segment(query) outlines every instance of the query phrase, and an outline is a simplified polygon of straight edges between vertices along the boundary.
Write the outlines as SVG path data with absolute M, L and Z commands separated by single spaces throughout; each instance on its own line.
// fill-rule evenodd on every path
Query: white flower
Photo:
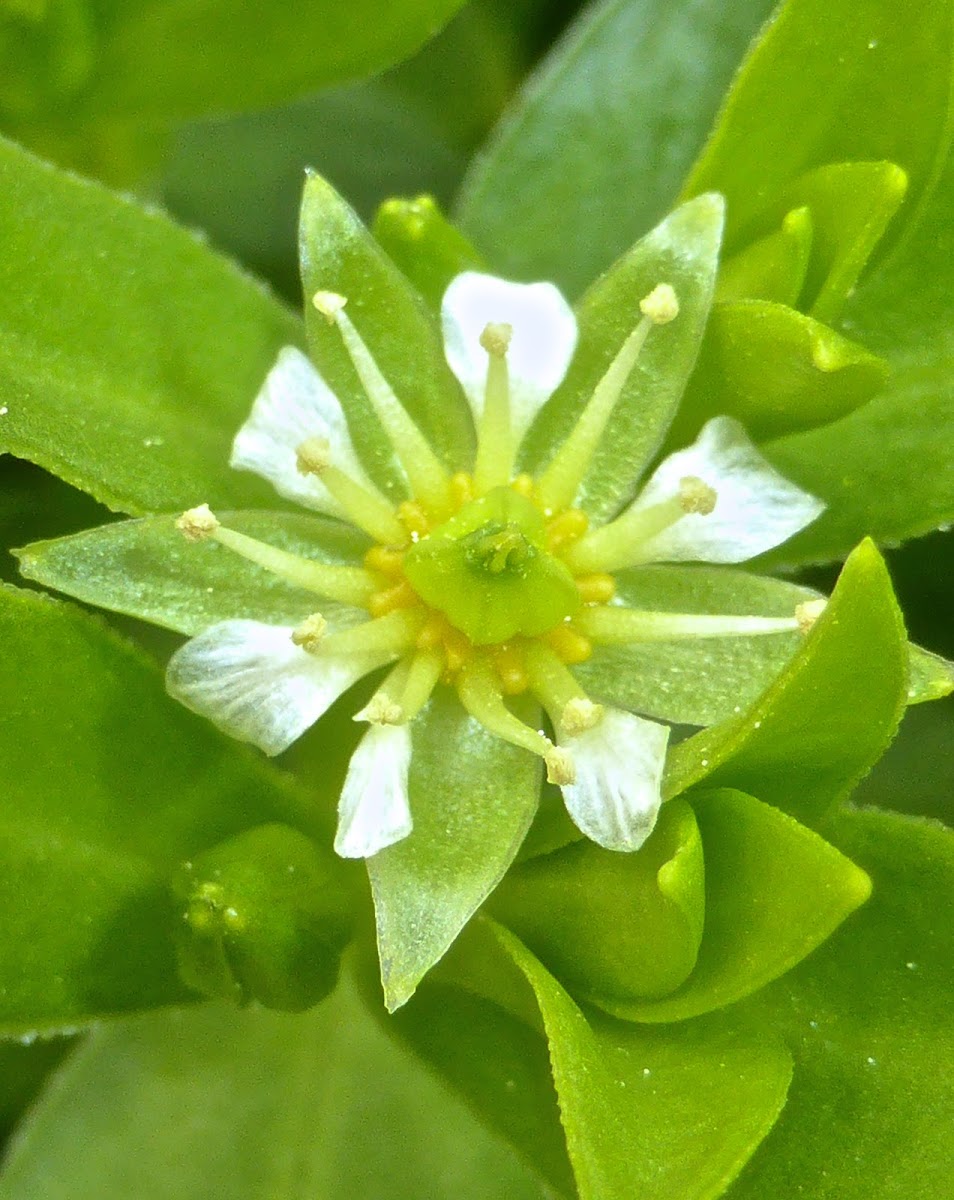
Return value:
M 373 723 L 363 736 L 351 759 L 339 803 L 339 822 L 334 848 L 340 856 L 348 858 L 366 858 L 409 835 L 413 829 L 408 790 L 408 776 L 411 754 L 411 737 L 407 724 Z

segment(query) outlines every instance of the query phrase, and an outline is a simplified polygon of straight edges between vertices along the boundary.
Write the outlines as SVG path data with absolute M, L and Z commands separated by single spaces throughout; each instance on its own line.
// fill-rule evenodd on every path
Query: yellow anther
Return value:
M 695 513 L 702 515 L 708 515 L 714 510 L 717 500 L 717 491 L 697 476 L 686 476 L 680 479 L 678 487 L 678 501 L 681 508 L 686 514 Z
M 446 623 L 443 617 L 435 614 L 425 624 L 419 634 L 415 646 L 422 651 L 427 651 L 443 647 L 444 635 Z
M 312 296 L 312 302 L 317 311 L 327 320 L 329 324 L 334 324 L 338 314 L 345 306 L 348 300 L 343 296 L 334 292 L 318 291 Z
M 572 756 L 566 749 L 554 745 L 546 752 L 544 761 L 546 765 L 547 780 L 551 783 L 562 786 L 574 783 L 576 776 L 575 767 Z
M 613 576 L 606 573 L 595 573 L 575 578 L 575 582 L 581 598 L 584 604 L 604 604 L 612 600 L 616 592 L 616 584 Z
M 570 737 L 576 736 L 596 726 L 604 715 L 603 707 L 583 697 L 575 697 L 568 701 L 561 714 L 560 723 L 563 733 Z
M 530 686 L 522 646 L 509 642 L 499 645 L 494 652 L 494 663 L 504 693 L 510 695 L 522 694 Z
M 561 624 L 545 635 L 545 640 L 564 663 L 571 664 L 578 664 L 586 661 L 592 656 L 592 644 L 590 640 L 566 624 Z
M 534 499 L 534 478 L 529 474 L 523 473 L 518 475 L 510 482 L 510 486 L 514 491 L 528 499 Z
M 819 598 L 803 602 L 796 606 L 795 617 L 799 631 L 803 634 L 808 633 L 827 606 L 827 598 L 821 597 Z
M 401 580 L 393 586 L 382 590 L 370 597 L 367 607 L 373 617 L 383 616 L 398 609 L 411 607 L 420 602 L 417 594 L 406 580 Z
M 322 437 L 317 436 L 308 438 L 299 445 L 296 450 L 296 463 L 298 472 L 303 475 L 319 475 L 327 469 L 331 463 L 331 449 L 329 441 Z
M 430 529 L 430 522 L 427 515 L 421 505 L 416 501 L 402 501 L 397 510 L 397 516 L 412 538 L 418 538 L 427 534 Z
M 405 715 L 400 705 L 387 696 L 377 692 L 362 710 L 354 715 L 353 720 L 366 722 L 379 725 L 397 725 L 404 723 Z
M 390 547 L 380 546 L 374 546 L 365 554 L 364 563 L 367 569 L 377 572 L 390 578 L 402 577 L 404 552 Z
M 571 508 L 560 513 L 549 521 L 547 525 L 547 547 L 552 551 L 564 546 L 570 545 L 577 541 L 584 536 L 588 528 L 589 522 L 587 515 L 581 509 Z
M 328 622 L 320 613 L 313 613 L 302 622 L 291 632 L 291 639 L 294 644 L 313 654 L 318 651 L 327 634 Z
M 667 283 L 659 283 L 640 303 L 640 312 L 656 325 L 664 325 L 675 319 L 679 312 L 679 304 L 677 296 L 672 286 Z
M 443 640 L 445 659 L 445 677 L 452 679 L 457 675 L 473 655 L 473 644 L 462 634 L 448 624 L 445 628 Z
M 513 334 L 513 329 L 511 325 L 506 323 L 488 323 L 481 334 L 479 339 L 481 347 L 490 355 L 502 357 L 507 353 Z
M 451 499 L 455 511 L 459 509 L 474 499 L 473 479 L 467 472 L 458 472 L 451 477 L 450 483 Z
M 207 504 L 202 504 L 183 513 L 176 521 L 176 527 L 187 540 L 197 542 L 215 534 L 219 528 L 218 520 Z

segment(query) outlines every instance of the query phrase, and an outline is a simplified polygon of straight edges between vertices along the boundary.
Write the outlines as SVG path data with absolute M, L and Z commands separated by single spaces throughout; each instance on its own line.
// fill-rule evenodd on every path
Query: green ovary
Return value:
M 465 505 L 456 515 L 419 541 L 406 553 L 404 567 L 408 580 L 426 604 L 438 610 L 476 646 L 504 642 L 517 635 L 533 637 L 547 632 L 580 609 L 580 596 L 569 569 L 546 549 L 546 529 L 543 515 L 533 503 L 510 488 L 500 487 Z

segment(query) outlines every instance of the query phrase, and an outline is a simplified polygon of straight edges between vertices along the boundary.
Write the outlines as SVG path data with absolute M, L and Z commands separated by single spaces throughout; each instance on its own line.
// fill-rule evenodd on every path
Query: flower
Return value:
M 441 306 L 446 357 L 470 405 L 477 437 L 472 471 L 453 475 L 413 421 L 376 363 L 342 296 L 318 291 L 311 300 L 339 337 L 407 480 L 410 498 L 397 504 L 374 484 L 361 464 L 340 401 L 302 352 L 282 349 L 233 445 L 232 466 L 264 476 L 282 496 L 357 527 L 374 542 L 360 566 L 330 565 L 292 554 L 227 528 L 203 505 L 182 515 L 178 528 L 191 540 L 211 539 L 322 598 L 322 609 L 294 628 L 236 619 L 212 625 L 179 649 L 168 666 L 168 690 L 181 702 L 271 755 L 283 751 L 361 677 L 394 663 L 358 720 L 369 725 L 352 758 L 339 805 L 338 854 L 366 858 L 410 834 L 414 824 L 407 784 L 412 751 L 409 727 L 439 685 L 453 685 L 467 712 L 493 734 L 543 759 L 549 780 L 562 788 L 569 815 L 585 835 L 610 850 L 635 851 L 655 824 L 669 728 L 586 695 L 572 668 L 606 646 L 649 641 L 780 633 L 807 627 L 818 611 L 809 604 L 784 617 L 638 611 L 619 602 L 614 573 L 651 562 L 739 563 L 778 545 L 813 520 L 824 506 L 778 474 L 752 445 L 739 423 L 725 416 L 708 421 L 694 444 L 663 459 L 622 513 L 594 527 L 575 501 L 643 346 L 657 328 L 680 318 L 674 289 L 663 281 L 641 301 L 639 317 L 566 437 L 534 479 L 517 471 L 521 440 L 567 372 L 577 344 L 577 321 L 560 292 L 549 283 L 518 284 L 470 271 L 452 280 Z M 531 692 L 549 714 L 553 736 L 518 719 L 506 697 Z

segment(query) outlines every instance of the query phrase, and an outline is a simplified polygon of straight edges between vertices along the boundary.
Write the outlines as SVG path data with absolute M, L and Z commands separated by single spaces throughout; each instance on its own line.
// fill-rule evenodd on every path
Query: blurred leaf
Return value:
M 853 796 L 854 803 L 902 812 L 914 816 L 933 817 L 954 826 L 954 701 L 949 699 L 941 703 L 922 706 L 907 715 L 895 740 L 869 775 L 860 784 Z
M 485 270 L 485 264 L 466 238 L 446 220 L 432 197 L 423 195 L 413 200 L 391 199 L 382 204 L 376 215 L 373 228 L 375 238 L 431 306 L 439 312 L 443 294 L 453 277 L 466 270 Z
M 846 918 L 869 898 L 871 886 L 868 876 L 818 835 L 782 813 L 741 792 L 723 790 L 699 795 L 694 804 L 706 860 L 705 929 L 695 970 L 679 991 L 655 1001 L 623 1001 L 607 995 L 596 1001 L 612 1015 L 631 1020 L 658 1023 L 683 1020 L 731 1004 L 784 974 L 823 943 Z
M 15 552 L 24 577 L 70 595 L 89 604 L 139 618 L 185 634 L 195 634 L 217 622 L 235 618 L 253 619 L 268 623 L 296 625 L 315 610 L 315 596 L 284 581 L 213 542 L 189 543 L 175 527 L 175 516 L 160 516 L 116 523 L 33 544 Z M 261 512 L 218 513 L 225 526 L 301 556 L 329 563 L 358 563 L 367 545 L 365 538 L 343 523 L 304 513 Z M 340 606 L 324 603 L 322 611 L 327 615 L 339 612 Z
M 0 1032 L 13 1036 L 34 1031 L 56 1031 L 103 1015 L 183 1001 L 189 995 L 177 978 L 172 945 L 173 907 L 166 887 L 173 868 L 191 855 L 251 825 L 277 820 L 308 828 L 313 819 L 300 796 L 263 765 L 217 736 L 210 727 L 167 701 L 157 670 L 97 623 L 71 607 L 5 586 L 0 592 L 0 623 L 5 651 L 0 664 L 0 691 L 6 699 L 0 726 L 0 750 L 7 816 L 2 839 L 0 974 L 6 982 L 0 997 Z
M 96 1030 L 73 1058 L 32 1115 L 0 1179 L 0 1196 L 8 1200 L 72 1200 L 79 1195 L 105 1200 L 207 1200 L 212 1196 L 240 1200 L 311 1200 L 342 1195 L 354 1200 L 505 1200 L 541 1200 L 540 1188 L 445 1088 L 388 1039 L 359 1006 L 349 985 L 308 1015 L 294 1016 L 215 1005 L 151 1015 Z
M 674 747 L 668 758 L 665 791 L 673 796 L 704 780 L 707 787 L 731 787 L 762 797 L 809 826 L 818 826 L 880 757 L 895 734 L 907 698 L 908 654 L 901 618 L 884 562 L 870 541 L 859 546 L 848 559 L 832 597 L 797 654 L 759 700 L 737 719 L 701 732 Z
M 531 755 L 500 740 L 466 714 L 455 695 L 439 690 L 412 726 L 413 751 L 409 783 L 414 829 L 410 836 L 367 860 L 377 920 L 379 958 L 386 1006 L 392 1011 L 407 1002 L 425 973 L 438 961 L 503 876 L 516 855 L 537 809 L 540 789 L 540 762 Z
M 954 1105 L 954 1080 L 947 1066 L 954 1055 L 950 1002 L 954 980 L 954 940 L 948 915 L 954 879 L 954 836 L 939 825 L 884 813 L 840 812 L 825 833 L 873 876 L 873 898 L 835 937 L 799 967 L 747 1004 L 772 1023 L 792 1047 L 797 1066 L 788 1103 L 778 1124 L 729 1194 L 733 1200 L 756 1200 L 792 1194 L 793 1181 L 813 1200 L 937 1200 L 948 1193 L 954 1165 L 954 1142 L 950 1134 Z
M 0 271 L 0 449 L 28 458 L 112 507 L 133 513 L 186 507 L 204 499 L 225 506 L 254 502 L 268 494 L 263 485 L 228 468 L 229 445 L 280 345 L 300 339 L 299 323 L 232 265 L 214 255 L 192 235 L 171 225 L 165 218 L 39 162 L 11 144 L 0 142 L 0 237 L 5 245 Z
M 697 355 L 712 299 L 724 212 L 718 196 L 702 196 L 675 211 L 619 259 L 585 294 L 576 307 L 581 339 L 565 379 L 536 418 L 521 449 L 521 469 L 537 472 L 570 433 L 582 408 L 639 319 L 639 302 L 661 282 L 671 283 L 679 300 L 679 314 L 671 323 L 653 328 L 633 370 L 629 374 L 576 500 L 593 521 L 609 519 L 634 493 L 642 470 L 659 447 L 678 404 Z
M 47 1078 L 61 1062 L 75 1042 L 72 1038 L 55 1038 L 50 1040 L 40 1039 L 24 1044 L 13 1042 L 0 1042 L 0 1138 L 5 1142 L 25 1111 L 35 1100 Z
M 946 0 L 917 0 L 903 10 L 882 0 L 855 0 L 850 4 L 834 4 L 827 0 L 787 0 L 761 39 L 754 44 L 733 85 L 711 137 L 683 189 L 686 197 L 716 189 L 726 195 L 728 212 L 727 248 L 734 251 L 751 235 L 760 218 L 779 203 L 792 207 L 789 185 L 805 171 L 825 164 L 877 160 L 897 164 L 910 180 L 909 220 L 934 184 L 949 141 L 954 11 Z
M 652 835 L 636 855 L 609 852 L 585 840 L 548 855 L 534 858 L 512 870 L 490 900 L 489 911 L 516 934 L 555 976 L 577 996 L 624 1001 L 647 996 L 666 996 L 684 982 L 695 965 L 705 919 L 703 846 L 691 807 L 678 800 L 664 806 Z
M 716 291 L 716 301 L 763 300 L 793 307 L 800 297 L 807 273 L 812 245 L 813 232 L 811 211 L 807 206 L 793 209 L 784 216 L 778 228 L 749 244 L 721 265 Z
M 549 278 L 574 296 L 666 213 L 717 109 L 717 105 L 747 42 L 771 8 L 770 0 L 726 0 L 717 6 L 695 0 L 606 0 L 590 6 L 556 49 L 505 118 L 466 181 L 460 205 L 462 227 L 498 271 L 521 278 Z
M 909 686 L 907 698 L 909 705 L 940 699 L 954 692 L 954 663 L 916 646 L 911 646 L 909 658 Z

